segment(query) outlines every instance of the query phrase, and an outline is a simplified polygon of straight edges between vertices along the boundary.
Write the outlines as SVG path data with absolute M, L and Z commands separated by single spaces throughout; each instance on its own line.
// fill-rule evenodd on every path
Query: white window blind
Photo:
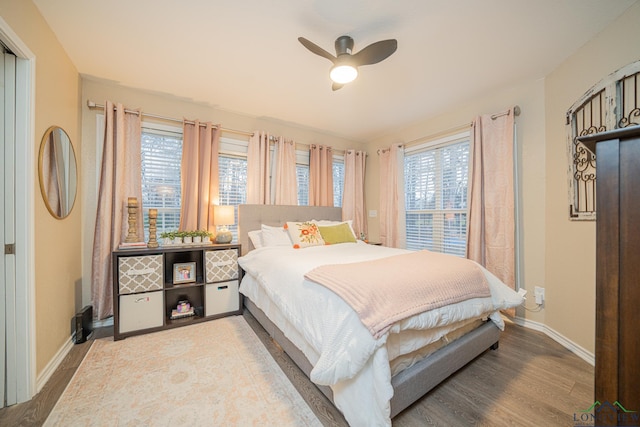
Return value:
M 296 164 L 296 171 L 298 191 L 298 205 L 303 206 L 309 206 L 309 166 L 307 161 L 307 164 Z
M 235 218 L 234 224 L 227 227 L 233 233 L 233 241 L 238 241 L 238 212 L 237 205 L 246 203 L 247 177 L 247 159 L 244 157 L 220 154 L 219 159 L 219 205 L 231 205 L 235 206 L 234 212 Z
M 181 192 L 181 178 L 182 132 L 164 129 L 143 127 L 141 139 L 142 153 L 142 198 L 145 235 L 145 241 L 148 241 L 148 208 L 154 208 L 158 210 L 157 228 L 158 235 L 164 231 L 178 230 L 180 220 Z
M 405 195 L 407 248 L 415 250 L 426 249 L 464 257 L 466 253 L 467 192 L 468 182 L 469 143 L 467 134 L 465 138 L 438 144 L 415 149 L 405 154 Z
M 344 186 L 344 159 L 339 157 L 334 156 L 332 165 L 333 179 L 333 205 L 336 207 L 342 207 L 342 198 Z

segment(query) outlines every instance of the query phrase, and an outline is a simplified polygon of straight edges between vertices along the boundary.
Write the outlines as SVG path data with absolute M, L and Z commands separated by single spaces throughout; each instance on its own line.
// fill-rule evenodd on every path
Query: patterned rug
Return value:
M 198 324 L 125 339 L 115 342 L 112 338 L 96 340 L 46 421 L 44 426 L 303 426 L 321 426 L 321 424 L 272 358 L 242 316 L 232 316 Z

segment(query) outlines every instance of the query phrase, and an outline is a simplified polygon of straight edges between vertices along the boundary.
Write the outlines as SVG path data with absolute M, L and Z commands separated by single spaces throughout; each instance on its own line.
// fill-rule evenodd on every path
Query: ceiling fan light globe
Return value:
M 336 65 L 331 69 L 330 73 L 330 77 L 333 82 L 341 84 L 351 83 L 356 78 L 358 74 L 358 69 L 350 65 Z

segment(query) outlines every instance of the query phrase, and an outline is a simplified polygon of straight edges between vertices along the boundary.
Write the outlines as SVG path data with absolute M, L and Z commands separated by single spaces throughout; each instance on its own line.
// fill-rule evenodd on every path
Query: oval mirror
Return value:
M 77 187 L 77 169 L 75 153 L 69 137 L 63 129 L 53 125 L 45 132 L 40 146 L 39 157 L 39 179 L 41 192 L 48 210 L 55 218 L 62 219 L 69 215 L 74 205 Z

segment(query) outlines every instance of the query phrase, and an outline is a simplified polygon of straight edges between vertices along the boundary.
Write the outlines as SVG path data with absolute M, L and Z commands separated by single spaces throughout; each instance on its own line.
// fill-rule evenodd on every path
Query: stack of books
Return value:
M 194 309 L 195 308 L 191 307 L 186 311 L 182 311 L 180 312 L 179 313 L 177 309 L 172 309 L 170 319 L 175 319 L 193 316 L 195 315 Z
M 145 242 L 134 242 L 130 243 L 122 242 L 118 247 L 118 249 L 142 249 L 147 247 L 147 243 Z

